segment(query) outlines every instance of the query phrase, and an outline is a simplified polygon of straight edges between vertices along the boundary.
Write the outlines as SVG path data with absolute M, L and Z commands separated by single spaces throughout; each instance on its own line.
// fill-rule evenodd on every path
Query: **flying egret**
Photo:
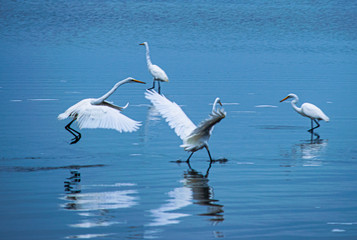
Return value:
M 175 103 L 169 100 L 164 96 L 159 94 L 155 91 L 151 90 L 146 90 L 145 96 L 154 106 L 162 116 L 168 123 L 170 127 L 174 129 L 176 134 L 183 140 L 183 144 L 179 147 L 183 147 L 185 151 L 189 151 L 191 153 L 186 161 L 188 164 L 193 153 L 205 147 L 208 153 L 211 162 L 213 161 L 208 147 L 208 141 L 210 137 L 213 130 L 214 125 L 221 121 L 226 116 L 226 112 L 221 108 L 217 108 L 217 104 L 223 105 L 222 104 L 219 98 L 216 98 L 213 105 L 212 111 L 209 118 L 203 121 L 197 126 L 191 121 L 179 106 Z
M 96 99 L 94 98 L 90 98 L 82 100 L 69 108 L 65 112 L 58 115 L 58 119 L 61 120 L 68 118 L 72 118 L 73 119 L 70 123 L 65 126 L 65 129 L 75 136 L 72 140 L 71 144 L 77 143 L 81 138 L 81 134 L 77 131 L 70 127 L 73 122 L 77 120 L 80 129 L 85 128 L 99 128 L 114 129 L 120 132 L 129 132 L 136 131 L 142 123 L 132 120 L 119 112 L 124 109 L 128 106 L 128 102 L 124 107 L 120 107 L 106 101 L 107 98 L 115 92 L 118 87 L 124 84 L 129 83 L 145 83 L 130 77 L 116 83 L 111 90 L 101 97 Z
M 290 93 L 289 95 L 280 101 L 281 102 L 282 102 L 288 99 L 292 98 L 294 99 L 290 102 L 295 111 L 302 115 L 302 116 L 307 117 L 311 119 L 311 129 L 308 130 L 308 132 L 313 133 L 313 130 L 321 126 L 318 122 L 319 120 L 323 120 L 327 122 L 329 122 L 329 117 L 322 112 L 323 111 L 313 104 L 309 103 L 303 103 L 300 108 L 296 106 L 296 104 L 299 100 L 298 96 L 296 94 Z M 313 127 L 313 123 L 314 121 L 317 125 L 318 126 Z
M 149 47 L 147 42 L 144 42 L 138 45 L 144 45 L 146 48 L 146 54 L 147 66 L 149 71 L 153 77 L 153 87 L 148 89 L 148 90 L 156 88 L 155 87 L 155 81 L 158 81 L 158 92 L 161 93 L 161 90 L 160 81 L 165 82 L 169 82 L 169 80 L 165 72 L 159 66 L 152 64 L 149 53 Z

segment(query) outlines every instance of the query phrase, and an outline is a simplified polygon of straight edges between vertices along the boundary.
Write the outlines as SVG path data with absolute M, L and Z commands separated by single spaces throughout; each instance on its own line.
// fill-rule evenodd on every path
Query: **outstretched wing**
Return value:
M 191 135 L 198 135 L 202 136 L 207 134 L 210 135 L 213 130 L 214 125 L 218 123 L 224 118 L 225 118 L 226 114 L 223 109 L 219 109 L 217 110 L 212 112 L 209 116 L 210 117 L 206 119 L 199 124 L 197 128 L 193 131 Z
M 169 100 L 164 96 L 159 94 L 155 91 L 151 91 L 147 90 L 145 94 L 146 98 L 151 101 L 151 102 L 158 111 L 163 118 L 168 122 L 169 126 L 174 129 L 176 134 L 183 140 L 192 133 L 192 132 L 196 127 L 179 106 L 175 103 Z
M 141 123 L 137 121 L 133 120 L 119 112 L 116 108 L 111 108 L 109 104 L 94 105 L 90 104 L 93 99 L 85 99 L 71 107 L 63 113 L 58 116 L 59 120 L 69 117 L 76 118 L 78 122 L 79 128 L 99 128 L 114 129 L 120 132 L 132 132 L 138 130 L 141 125 Z

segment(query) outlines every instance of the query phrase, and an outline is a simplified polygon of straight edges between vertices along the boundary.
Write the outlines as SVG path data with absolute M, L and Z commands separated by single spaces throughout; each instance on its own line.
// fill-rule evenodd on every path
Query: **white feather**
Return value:
M 156 80 L 168 82 L 169 80 L 166 74 L 159 66 L 155 65 L 149 65 L 149 67 L 148 68 L 151 74 L 154 78 Z
M 58 119 L 61 120 L 70 117 L 74 118 L 75 116 L 77 119 L 78 125 L 80 129 L 85 128 L 99 128 L 114 129 L 120 132 L 129 132 L 136 131 L 140 127 L 141 123 L 131 119 L 126 116 L 122 114 L 117 110 L 105 105 L 95 105 L 91 103 L 96 99 L 85 99 L 67 109 L 66 111 L 58 116 Z
M 169 100 L 164 96 L 159 94 L 155 91 L 151 91 L 147 90 L 144 96 L 149 100 L 150 100 L 157 110 L 168 123 L 170 127 L 174 129 L 175 132 L 182 140 L 186 138 L 196 127 L 179 106 L 175 103 Z
M 208 141 L 213 130 L 213 126 L 222 120 L 226 115 L 223 109 L 213 110 L 209 118 L 201 122 L 198 127 L 194 124 L 192 122 L 177 104 L 169 100 L 164 96 L 159 94 L 155 91 L 151 91 L 147 90 L 145 94 L 146 98 L 151 101 L 154 106 L 162 116 L 168 123 L 170 127 L 174 129 L 177 135 L 183 140 L 183 144 L 181 145 L 186 151 L 190 151 L 194 152 L 208 145 Z
M 307 117 L 314 119 L 323 120 L 327 122 L 329 121 L 329 117 L 322 112 L 322 110 L 313 104 L 309 103 L 303 103 L 301 107 L 301 114 L 306 116 Z

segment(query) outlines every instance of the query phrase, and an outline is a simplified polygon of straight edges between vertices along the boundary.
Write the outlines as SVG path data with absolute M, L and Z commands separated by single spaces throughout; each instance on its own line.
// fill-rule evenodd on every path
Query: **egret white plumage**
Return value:
M 317 121 L 323 120 L 327 122 L 330 120 L 328 116 L 322 112 L 322 110 L 313 104 L 309 103 L 303 103 L 300 108 L 296 106 L 296 102 L 297 103 L 299 99 L 297 95 L 292 93 L 289 94 L 289 95 L 280 101 L 281 102 L 282 102 L 288 99 L 293 98 L 291 102 L 293 109 L 301 115 L 305 117 L 307 117 L 311 119 L 311 127 L 312 128 L 307 131 L 313 133 L 313 130 L 319 127 L 320 127 L 320 125 Z M 313 127 L 313 123 L 314 121 L 317 125 L 318 126 Z
M 150 57 L 150 53 L 148 43 L 146 42 L 144 42 L 138 45 L 144 45 L 146 48 L 146 54 L 147 66 L 149 71 L 153 77 L 153 87 L 148 89 L 148 90 L 156 88 L 155 87 L 155 81 L 158 81 L 158 92 L 161 93 L 161 89 L 160 82 L 169 82 L 169 80 L 165 72 L 159 66 L 152 64 Z
M 222 104 L 219 98 L 216 98 L 213 105 L 212 111 L 208 119 L 204 120 L 197 126 L 190 120 L 180 107 L 176 103 L 169 100 L 164 96 L 159 94 L 155 91 L 151 90 L 146 90 L 145 96 L 154 106 L 158 111 L 163 118 L 168 122 L 169 126 L 174 129 L 176 134 L 183 140 L 183 144 L 179 147 L 183 147 L 185 151 L 191 152 L 187 160 L 188 163 L 193 153 L 203 148 L 206 148 L 211 162 L 213 161 L 208 147 L 208 141 L 212 133 L 214 125 L 220 122 L 227 115 L 223 108 L 218 108 L 217 104 L 223 105 Z
M 115 92 L 118 87 L 124 84 L 129 83 L 145 83 L 130 77 L 118 82 L 113 86 L 111 90 L 99 98 L 90 98 L 82 100 L 69 108 L 63 113 L 59 114 L 58 119 L 61 120 L 68 118 L 72 118 L 71 122 L 65 126 L 65 129 L 75 136 L 72 140 L 71 144 L 77 143 L 81 138 L 81 134 L 77 131 L 70 127 L 73 122 L 77 121 L 80 129 L 85 128 L 99 128 L 114 129 L 120 132 L 129 132 L 136 131 L 142 123 L 131 119 L 119 112 L 128 107 L 128 103 L 123 107 L 117 106 L 105 100 Z

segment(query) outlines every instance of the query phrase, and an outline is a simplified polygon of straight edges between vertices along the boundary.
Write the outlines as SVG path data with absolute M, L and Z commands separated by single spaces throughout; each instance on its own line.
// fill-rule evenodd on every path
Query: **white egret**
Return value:
M 311 129 L 308 130 L 308 132 L 313 133 L 313 130 L 319 127 L 321 126 L 318 122 L 319 120 L 323 120 L 327 122 L 329 122 L 329 117 L 322 112 L 322 110 L 313 104 L 309 103 L 306 103 L 302 104 L 300 108 L 296 106 L 296 102 L 297 103 L 299 99 L 297 95 L 292 93 L 289 94 L 289 95 L 280 101 L 281 102 L 282 102 L 288 99 L 292 98 L 294 99 L 290 102 L 295 111 L 302 115 L 302 116 L 307 117 L 311 119 Z M 318 126 L 313 127 L 313 123 L 314 121 L 317 125 Z
M 165 72 L 159 66 L 152 64 L 150 57 L 149 51 L 149 47 L 147 42 L 144 42 L 138 45 L 144 45 L 146 48 L 146 54 L 147 66 L 149 71 L 153 77 L 153 87 L 148 89 L 148 90 L 156 88 L 155 87 L 155 81 L 158 81 L 158 92 L 161 93 L 161 89 L 160 82 L 169 82 L 169 80 Z
M 119 112 L 124 109 L 128 106 L 128 102 L 124 107 L 120 107 L 106 101 L 107 98 L 115 92 L 118 87 L 124 84 L 129 83 L 145 83 L 130 77 L 116 83 L 111 90 L 101 97 L 96 99 L 94 98 L 90 98 L 82 100 L 69 108 L 65 112 L 58 115 L 58 119 L 61 120 L 68 118 L 72 118 L 73 119 L 70 123 L 65 126 L 65 129 L 75 136 L 72 140 L 71 144 L 77 143 L 81 138 L 81 134 L 75 130 L 70 127 L 73 122 L 77 120 L 80 129 L 85 128 L 99 128 L 114 129 L 120 132 L 129 132 L 136 131 L 142 123 L 132 120 Z
M 169 100 L 164 96 L 159 94 L 155 91 L 151 90 L 146 90 L 145 96 L 154 106 L 162 116 L 168 123 L 170 127 L 174 129 L 176 134 L 183 140 L 183 144 L 179 147 L 183 147 L 185 151 L 191 152 L 191 153 L 186 161 L 188 163 L 193 153 L 205 147 L 208 153 L 211 162 L 213 161 L 208 147 L 208 141 L 210 137 L 213 130 L 214 125 L 221 121 L 226 116 L 226 112 L 221 108 L 217 108 L 217 103 L 223 106 L 219 98 L 216 98 L 213 105 L 212 111 L 209 118 L 203 121 L 197 126 L 191 121 L 179 106 L 175 103 Z

